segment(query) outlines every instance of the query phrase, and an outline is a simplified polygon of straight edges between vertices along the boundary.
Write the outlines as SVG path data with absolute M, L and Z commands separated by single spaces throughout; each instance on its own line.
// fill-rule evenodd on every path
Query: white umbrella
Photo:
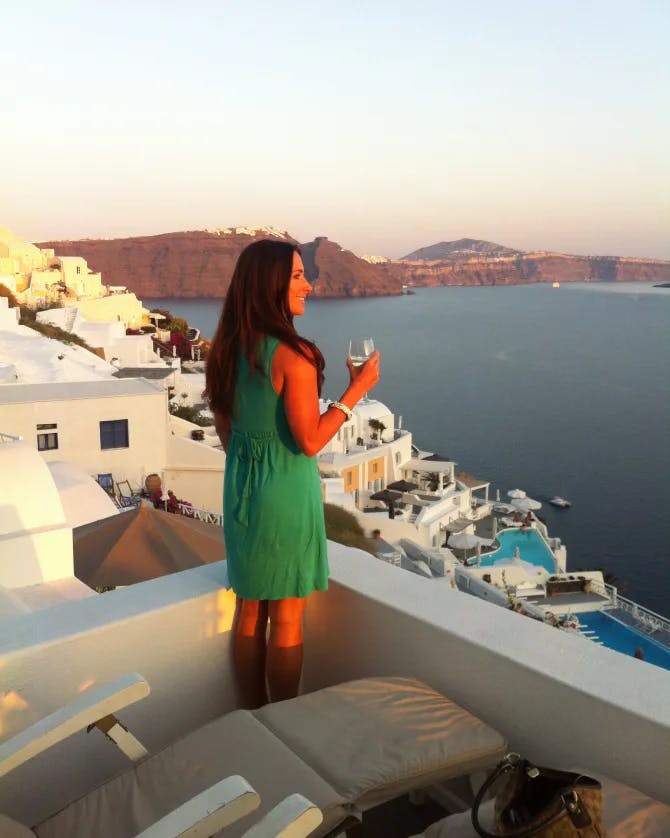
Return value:
M 448 546 L 456 549 L 467 550 L 473 549 L 484 546 L 491 546 L 493 542 L 491 539 L 486 539 L 473 534 L 463 533 L 453 533 L 449 538 L 447 542 Z
M 507 492 L 508 497 L 516 499 L 526 498 L 526 491 L 519 489 L 512 489 Z
M 517 511 L 517 508 L 511 504 L 502 502 L 500 503 L 496 502 L 493 507 L 493 511 L 504 514 L 508 514 Z
M 528 497 L 524 497 L 522 498 L 516 499 L 512 502 L 516 509 L 527 512 L 532 510 L 532 511 L 540 509 L 542 505 L 540 502 Z
M 474 549 L 479 544 L 481 544 L 481 539 L 477 535 L 466 533 L 452 533 L 449 537 L 447 542 L 448 546 L 456 549 L 467 550 Z

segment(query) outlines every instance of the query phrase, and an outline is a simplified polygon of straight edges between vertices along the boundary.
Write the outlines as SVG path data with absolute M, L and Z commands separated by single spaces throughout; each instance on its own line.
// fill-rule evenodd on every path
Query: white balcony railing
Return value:
M 590 588 L 593 592 L 609 598 L 609 608 L 623 611 L 632 618 L 635 628 L 648 635 L 658 632 L 665 633 L 670 637 L 670 620 L 619 594 L 616 587 L 597 580 L 590 580 Z
M 23 437 L 18 435 L 12 435 L 4 432 L 0 432 L 0 443 L 6 443 L 11 442 L 22 441 Z
M 188 505 L 189 504 L 179 503 L 178 505 L 180 512 L 184 515 L 206 523 L 211 523 L 223 527 L 223 514 L 209 511 Z

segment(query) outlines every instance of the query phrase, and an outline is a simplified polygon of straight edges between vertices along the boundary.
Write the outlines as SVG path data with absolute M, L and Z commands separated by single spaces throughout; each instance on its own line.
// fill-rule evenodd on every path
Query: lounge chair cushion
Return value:
M 601 777 L 604 804 L 603 819 L 608 838 L 667 838 L 670 834 L 670 807 L 653 799 L 630 787 L 613 780 Z M 472 826 L 470 810 L 450 816 L 430 826 L 422 835 L 414 838 L 477 838 L 477 834 Z M 480 821 L 485 828 L 492 829 L 494 801 L 489 799 L 480 809 Z
M 3 838 L 35 838 L 35 833 L 30 829 L 24 825 L 0 813 L 0 835 Z
M 298 791 L 321 809 L 325 820 L 313 836 L 323 835 L 346 818 L 411 789 L 494 765 L 505 752 L 505 739 L 491 728 L 425 684 L 407 678 L 370 678 L 332 687 L 253 711 L 236 711 L 197 730 L 75 802 L 34 829 L 40 838 L 95 836 L 99 838 L 130 838 L 199 792 L 227 776 L 239 774 L 246 778 L 261 796 L 261 809 L 225 830 L 226 838 L 238 836 L 283 798 Z
M 206 725 L 83 797 L 34 828 L 38 838 L 80 838 L 131 838 L 192 797 L 225 777 L 238 774 L 248 779 L 261 798 L 263 808 L 225 829 L 225 838 L 231 838 L 244 832 L 267 811 L 291 793 L 299 791 L 323 810 L 330 823 L 337 823 L 346 816 L 343 798 L 297 757 L 248 711 L 238 710 Z
M 425 684 L 415 679 L 388 677 L 365 679 L 346 683 L 305 695 L 296 700 L 268 705 L 255 712 L 256 717 L 342 796 L 364 810 L 419 786 L 426 786 L 438 780 L 462 775 L 496 763 L 505 753 L 506 743 L 501 735 L 477 718 Z

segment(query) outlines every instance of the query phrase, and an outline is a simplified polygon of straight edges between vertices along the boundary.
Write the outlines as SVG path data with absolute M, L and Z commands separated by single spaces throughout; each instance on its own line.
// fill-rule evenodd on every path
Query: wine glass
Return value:
M 349 343 L 349 351 L 348 356 L 351 363 L 354 367 L 361 367 L 375 351 L 374 343 L 372 338 L 363 338 L 361 339 L 352 339 Z M 362 400 L 367 400 L 367 393 L 365 393 Z

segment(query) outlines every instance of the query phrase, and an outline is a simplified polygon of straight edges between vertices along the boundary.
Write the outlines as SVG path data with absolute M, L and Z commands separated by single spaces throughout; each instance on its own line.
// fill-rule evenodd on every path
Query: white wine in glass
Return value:
M 375 351 L 373 338 L 363 338 L 361 339 L 354 339 L 350 340 L 348 357 L 352 365 L 357 368 L 363 365 Z M 365 393 L 362 399 L 367 400 L 367 393 Z

